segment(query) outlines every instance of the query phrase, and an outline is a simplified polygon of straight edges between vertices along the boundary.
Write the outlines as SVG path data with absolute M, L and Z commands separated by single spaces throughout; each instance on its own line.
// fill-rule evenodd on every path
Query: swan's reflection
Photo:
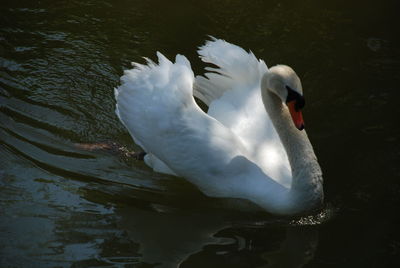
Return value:
M 283 267 L 281 268 L 290 267 L 301 267 L 308 263 L 313 257 L 317 247 L 318 243 L 318 233 L 315 227 L 305 226 L 307 227 L 299 227 L 287 228 L 285 240 L 282 243 L 278 251 L 273 252 L 265 252 L 262 257 L 268 261 L 266 265 L 261 267 Z
M 141 263 L 155 264 L 159 267 L 204 267 L 208 266 L 229 267 L 252 267 L 301 267 L 311 260 L 316 249 L 318 240 L 317 230 L 315 226 L 267 226 L 263 227 L 255 223 L 251 225 L 227 221 L 221 213 L 190 213 L 158 207 L 157 211 L 132 208 L 122 208 L 115 211 L 118 216 L 118 226 L 127 236 L 130 240 L 138 244 L 137 254 Z
M 225 239 L 217 238 L 213 236 L 218 230 L 225 228 L 227 224 L 222 220 L 221 216 L 214 214 L 203 215 L 201 214 L 193 214 L 187 213 L 183 214 L 178 211 L 172 212 L 149 211 L 128 208 L 115 211 L 120 217 L 119 227 L 127 232 L 128 237 L 132 240 L 139 243 L 140 247 L 138 252 L 142 257 L 142 262 L 149 263 L 160 263 L 162 267 L 175 267 L 186 258 L 190 255 L 201 250 L 204 245 L 211 244 L 222 244 L 231 243 L 230 239 Z

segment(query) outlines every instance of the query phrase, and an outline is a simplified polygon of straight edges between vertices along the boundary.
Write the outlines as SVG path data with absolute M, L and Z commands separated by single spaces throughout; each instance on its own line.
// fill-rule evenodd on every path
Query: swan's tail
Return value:
M 236 88 L 252 88 L 259 85 L 254 83 L 260 82 L 263 74 L 267 71 L 267 67 L 263 60 L 257 60 L 257 59 L 252 52 L 247 52 L 243 49 L 235 45 L 229 43 L 223 40 L 212 38 L 213 40 L 207 41 L 205 45 L 199 48 L 198 52 L 202 61 L 215 65 L 217 67 L 206 67 L 207 73 L 203 76 L 197 76 L 194 87 L 194 96 L 198 98 L 208 105 L 214 100 L 223 95 L 225 91 Z

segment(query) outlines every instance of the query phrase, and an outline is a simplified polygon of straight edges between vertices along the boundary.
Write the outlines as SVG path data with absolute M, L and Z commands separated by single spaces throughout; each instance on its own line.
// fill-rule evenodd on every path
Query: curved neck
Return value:
M 289 194 L 290 203 L 293 207 L 293 211 L 301 212 L 305 210 L 310 210 L 322 204 L 323 197 L 322 182 L 322 173 L 313 149 L 305 131 L 299 131 L 294 125 L 291 119 L 288 109 L 277 95 L 265 87 L 262 91 L 262 99 L 266 110 L 269 115 L 274 126 L 286 151 L 292 172 L 292 182 Z

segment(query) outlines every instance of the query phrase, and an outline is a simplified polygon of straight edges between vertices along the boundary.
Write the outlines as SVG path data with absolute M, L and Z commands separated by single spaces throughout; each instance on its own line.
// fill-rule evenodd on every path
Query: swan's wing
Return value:
M 129 131 L 136 143 L 144 148 L 150 155 L 155 157 L 173 173 L 183 177 L 194 184 L 207 195 L 218 197 L 244 198 L 254 202 L 270 212 L 278 212 L 281 205 L 286 201 L 287 189 L 269 178 L 257 164 L 250 160 L 249 153 L 242 141 L 234 132 L 212 117 L 204 113 L 197 105 L 192 95 L 194 77 L 189 63 L 185 57 L 178 55 L 174 64 L 158 53 L 159 65 L 149 61 L 147 65 L 135 64 L 136 68 L 125 72 L 122 78 L 122 85 L 115 90 L 116 104 L 116 112 L 119 118 Z
M 135 68 L 125 72 L 121 79 L 123 84 L 115 89 L 116 105 L 116 113 L 121 121 L 129 131 L 135 142 L 151 155 L 166 165 L 173 173 L 186 178 L 198 185 L 202 189 L 214 189 L 227 186 L 219 185 L 218 181 L 209 180 L 211 177 L 215 178 L 222 177 L 229 162 L 236 156 L 246 154 L 246 149 L 234 133 L 219 122 L 206 114 L 197 106 L 192 95 L 194 76 L 186 57 L 178 55 L 174 64 L 162 55 L 158 53 L 159 65 L 149 61 L 147 65 L 134 64 Z
M 279 137 L 262 102 L 260 85 L 262 77 L 267 71 L 267 67 L 263 60 L 257 60 L 254 54 L 223 40 L 212 39 L 199 49 L 199 54 L 202 60 L 217 66 L 213 68 L 206 68 L 213 73 L 206 73 L 205 77 L 196 76 L 195 95 L 209 106 L 208 114 L 216 119 L 236 134 L 242 141 L 250 152 L 252 161 L 262 168 L 265 173 L 283 185 L 289 187 L 291 182 L 291 172 L 287 156 Z
M 197 76 L 195 85 L 194 86 L 194 96 L 198 98 L 208 105 L 214 100 L 222 96 L 226 91 L 238 88 L 252 88 L 257 86 L 262 76 L 267 70 L 266 64 L 261 60 L 257 60 L 253 53 L 246 52 L 244 49 L 220 39 L 214 39 L 207 41 L 205 45 L 199 48 L 198 53 L 202 61 L 212 64 L 217 67 L 206 67 L 207 73 L 203 76 Z

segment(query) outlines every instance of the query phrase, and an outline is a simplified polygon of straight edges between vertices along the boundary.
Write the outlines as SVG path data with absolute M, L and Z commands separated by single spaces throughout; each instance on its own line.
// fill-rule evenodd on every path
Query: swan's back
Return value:
M 116 107 L 116 113 L 121 121 L 129 131 L 135 142 L 145 150 L 151 153 L 146 137 L 156 132 L 162 133 L 175 128 L 176 122 L 172 116 L 164 116 L 166 110 L 172 113 L 177 113 L 184 107 L 191 105 L 192 93 L 191 89 L 193 81 L 193 74 L 190 67 L 190 64 L 185 57 L 178 55 L 174 65 L 160 53 L 157 53 L 159 61 L 158 66 L 150 60 L 144 65 L 133 63 L 134 67 L 133 69 L 125 71 L 121 79 L 122 85 L 115 89 Z

